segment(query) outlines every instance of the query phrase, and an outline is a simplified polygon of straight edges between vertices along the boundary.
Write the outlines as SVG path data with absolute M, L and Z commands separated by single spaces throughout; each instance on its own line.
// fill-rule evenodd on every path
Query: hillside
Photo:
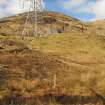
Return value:
M 40 25 L 39 26 L 41 30 L 41 33 L 45 33 L 48 34 L 57 33 L 70 32 L 74 30 L 81 31 L 82 24 L 83 23 L 78 20 L 69 16 L 67 16 L 61 13 L 54 12 L 50 12 L 46 11 L 47 12 L 43 12 L 41 13 L 41 17 L 42 17 L 40 21 L 42 22 L 38 24 Z M 22 32 L 24 27 L 25 21 L 27 17 L 27 13 L 23 13 L 25 14 L 20 14 L 16 16 L 9 17 L 1 19 L 0 24 L 0 33 L 3 35 L 7 35 L 5 34 L 12 35 L 10 34 L 20 35 Z M 31 28 L 32 26 L 32 22 L 30 18 L 29 19 L 31 24 Z M 33 16 L 33 12 L 32 12 L 29 14 Z
M 24 40 L 22 40 L 21 36 L 20 36 L 15 33 L 19 26 L 23 14 L 20 14 L 20 15 L 7 18 L 3 19 L 0 23 L 1 28 L 0 29 L 0 85 L 0 98 L 2 98 L 6 96 L 16 95 L 17 96 L 29 96 L 34 95 L 36 90 L 46 90 L 53 89 L 53 80 L 55 73 L 57 76 L 57 88 L 64 90 L 71 93 L 72 94 L 80 95 L 81 93 L 81 88 L 85 89 L 84 93 L 82 93 L 86 95 L 91 94 L 87 91 L 87 89 L 92 88 L 96 90 L 98 92 L 104 95 L 105 95 L 105 60 L 105 38 L 104 36 L 100 36 L 94 32 L 94 33 L 83 32 L 75 27 L 72 31 L 68 28 L 66 29 L 70 31 L 61 33 L 57 32 L 58 33 L 50 33 L 52 34 L 46 36 L 46 32 L 45 35 L 43 35 L 47 37 L 38 37 L 40 38 L 28 37 L 26 36 Z M 79 20 L 68 17 L 62 14 L 52 13 L 53 12 L 50 13 L 54 15 L 54 18 L 60 19 L 62 20 L 69 21 L 72 26 L 78 25 L 76 26 L 83 24 Z M 10 30 L 10 28 L 12 29 L 14 30 Z M 76 89 L 75 91 L 72 89 Z M 55 23 L 58 25 L 60 24 Z
M 73 33 L 69 34 L 58 34 L 54 36 L 50 36 L 42 38 L 36 39 L 26 38 L 25 40 L 21 40 L 21 37 L 7 36 L 0 36 L 1 43 L 0 52 L 0 80 L 2 85 L 0 87 L 0 94 L 4 96 L 9 94 L 13 94 L 10 92 L 17 92 L 14 94 L 23 95 L 31 94 L 37 89 L 44 89 L 42 88 L 48 89 L 53 87 L 53 77 L 56 73 L 57 77 L 57 85 L 64 89 L 64 88 L 69 91 L 72 89 L 77 88 L 75 89 L 86 88 L 90 87 L 94 88 L 103 94 L 104 94 L 105 90 L 104 89 L 104 79 L 105 75 L 104 71 L 105 67 L 105 54 L 104 37 L 101 37 L 93 35 L 92 36 L 88 35 L 84 36 L 83 34 Z M 43 83 L 46 84 L 43 88 Z M 27 83 L 31 85 L 27 86 Z
M 41 33 L 45 33 L 46 34 L 45 36 L 50 34 L 61 33 L 72 33 L 73 31 L 89 33 L 89 34 L 93 33 L 99 35 L 104 36 L 105 32 L 104 26 L 105 26 L 104 24 L 105 20 L 99 20 L 91 22 L 83 22 L 79 20 L 69 16 L 65 15 L 62 13 L 45 11 L 45 12 L 40 13 L 40 14 L 42 18 L 41 19 L 41 23 L 39 23 L 39 26 L 41 30 Z M 3 35 L 8 35 L 6 34 L 10 35 L 14 34 L 15 35 L 21 35 L 24 28 L 25 21 L 27 17 L 27 13 L 22 13 L 24 14 L 20 14 L 15 16 L 7 17 L 0 19 L 0 33 Z M 30 15 L 33 16 L 33 12 L 31 12 Z M 30 18 L 29 19 L 31 24 L 32 22 Z M 31 34 L 31 33 L 32 32 L 28 33 Z M 31 25 L 32 28 L 32 23 Z

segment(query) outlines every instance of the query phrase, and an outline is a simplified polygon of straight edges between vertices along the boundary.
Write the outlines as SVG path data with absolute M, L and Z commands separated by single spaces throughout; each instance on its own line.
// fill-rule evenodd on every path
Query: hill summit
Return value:
M 81 31 L 81 30 L 83 23 L 79 20 L 63 14 L 63 13 L 52 12 L 50 11 L 44 11 L 46 12 L 41 12 L 40 14 L 41 18 L 41 22 L 38 23 L 38 27 L 40 27 L 41 34 L 42 33 L 50 34 L 55 33 L 63 33 L 67 32 L 66 33 L 70 32 L 74 30 Z M 24 27 L 27 16 L 28 13 L 24 13 L 14 16 L 9 17 L 1 19 L 0 22 L 0 33 L 6 35 L 4 34 L 12 35 L 10 34 L 14 34 L 18 35 L 21 34 Z M 33 17 L 33 12 L 31 12 L 30 14 L 31 18 L 30 16 L 28 20 L 30 23 L 30 24 L 32 28 L 32 23 L 33 23 L 31 19 L 32 15 Z

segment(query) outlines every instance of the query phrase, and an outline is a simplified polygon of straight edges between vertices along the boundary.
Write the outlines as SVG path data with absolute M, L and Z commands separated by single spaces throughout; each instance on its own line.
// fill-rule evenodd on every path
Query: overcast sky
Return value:
M 44 5 L 47 10 L 51 10 L 55 11 L 62 12 L 73 17 L 83 20 L 88 21 L 100 19 L 105 19 L 105 0 L 44 0 Z M 20 13 L 28 10 L 28 8 L 29 2 L 26 3 L 23 9 L 23 5 L 22 1 L 24 0 L 0 0 L 0 17 L 3 17 L 12 15 Z

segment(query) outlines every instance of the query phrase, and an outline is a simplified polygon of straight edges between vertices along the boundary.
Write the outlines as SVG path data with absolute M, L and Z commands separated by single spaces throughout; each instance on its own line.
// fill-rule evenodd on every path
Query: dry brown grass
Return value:
M 16 32 L 16 31 L 12 30 L 7 32 L 7 30 L 10 30 L 10 27 L 17 29 L 21 21 L 21 16 L 19 17 L 14 17 L 8 18 L 5 22 L 1 22 L 0 25 L 2 26 L 0 29 L 1 34 L 0 37 L 0 66 L 1 64 L 0 73 L 0 80 L 2 85 L 0 87 L 0 93 L 1 97 L 4 96 L 12 94 L 23 95 L 27 95 L 25 94 L 31 95 L 34 90 L 39 89 L 43 89 L 43 86 L 45 86 L 44 89 L 52 88 L 53 84 L 53 77 L 55 73 L 57 76 L 57 84 L 59 88 L 65 89 L 70 92 L 73 88 L 77 88 L 81 89 L 81 87 L 88 88 L 92 87 L 93 88 L 98 89 L 100 93 L 105 94 L 104 84 L 105 72 L 105 38 L 104 36 L 98 36 L 98 34 L 97 33 L 90 30 L 86 31 L 87 32 L 82 33 L 80 29 L 81 25 L 78 29 L 67 29 L 70 31 L 67 33 L 57 34 L 53 34 L 49 36 L 37 38 L 36 39 L 32 37 L 26 37 L 23 41 L 20 36 L 15 36 Z M 81 22 L 75 19 L 59 14 L 53 13 L 49 15 L 54 15 L 56 18 L 68 20 L 71 24 L 73 26 L 77 26 L 81 24 Z M 88 23 L 88 27 L 92 27 L 94 28 L 90 28 L 95 31 L 95 27 Z M 79 93 L 80 91 L 79 92 L 75 92 L 75 93 Z M 28 82 L 28 87 L 27 85 Z
M 65 89 L 70 92 L 73 88 L 77 88 L 81 89 L 81 87 L 88 88 L 92 87 L 96 89 L 102 89 L 98 91 L 103 94 L 104 94 L 104 78 L 105 74 L 104 72 L 105 64 L 105 60 L 104 55 L 105 57 L 103 42 L 104 44 L 104 37 L 90 36 L 89 35 L 85 36 L 81 34 L 82 33 L 78 34 L 75 32 L 71 34 L 63 34 L 36 39 L 31 38 L 27 37 L 23 41 L 18 37 L 12 37 L 1 36 L 2 43 L 3 45 L 3 49 L 1 49 L 0 57 L 0 61 L 1 67 L 5 65 L 4 69 L 1 68 L 1 73 L 4 75 L 0 77 L 2 82 L 1 91 L 1 95 L 3 94 L 4 96 L 9 94 L 14 90 L 13 94 L 22 95 L 31 95 L 34 90 L 39 89 L 47 89 L 52 88 L 53 84 L 53 77 L 55 73 L 57 76 L 57 84 L 59 88 Z M 74 91 L 76 92 L 71 92 L 74 94 L 79 93 L 78 91 Z M 28 86 L 30 87 L 27 87 L 27 83 L 29 83 Z M 87 93 L 84 94 L 88 94 L 88 91 Z M 45 87 L 42 86 L 44 85 Z

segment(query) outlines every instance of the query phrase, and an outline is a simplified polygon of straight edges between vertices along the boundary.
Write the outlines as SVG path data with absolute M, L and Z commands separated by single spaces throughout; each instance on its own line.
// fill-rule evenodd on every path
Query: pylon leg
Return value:
M 41 17 L 42 19 L 41 12 L 43 11 L 42 0 L 27 0 L 31 2 L 30 3 L 29 10 L 27 14 L 26 19 L 22 33 L 22 37 L 27 36 L 27 32 L 29 35 L 31 32 L 31 36 L 33 36 L 38 37 L 36 36 L 40 35 L 41 30 L 40 29 L 39 25 L 37 24 L 41 23 Z

